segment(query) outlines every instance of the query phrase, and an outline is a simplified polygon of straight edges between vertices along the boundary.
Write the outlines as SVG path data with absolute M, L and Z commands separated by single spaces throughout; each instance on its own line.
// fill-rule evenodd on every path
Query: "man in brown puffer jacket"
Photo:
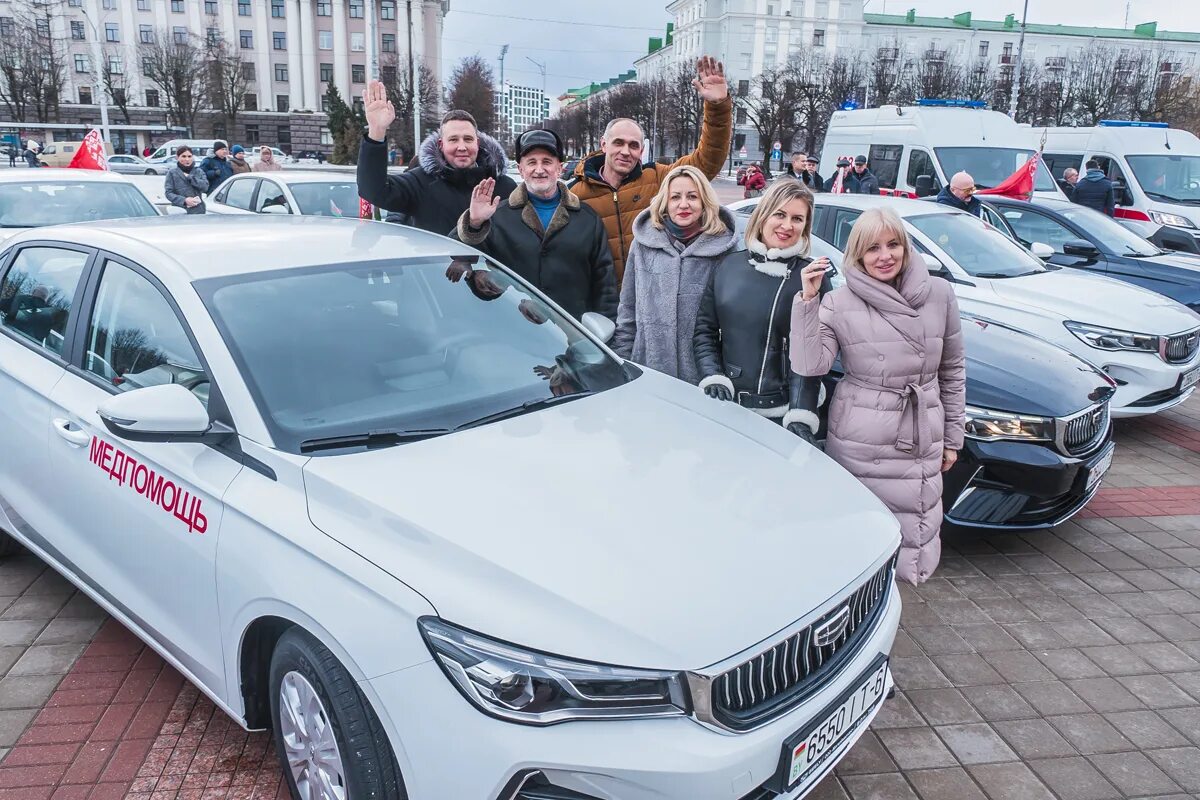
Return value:
M 722 64 L 713 58 L 706 56 L 698 60 L 698 77 L 692 82 L 704 103 L 703 122 L 699 144 L 693 152 L 671 164 L 642 163 L 646 136 L 640 126 L 631 119 L 619 118 L 609 122 L 601 141 L 601 152 L 579 161 L 570 190 L 603 219 L 612 253 L 618 288 L 623 277 L 624 264 L 632 243 L 632 229 L 636 216 L 649 206 L 666 175 L 677 165 L 697 166 L 710 180 L 717 175 L 729 154 L 733 119 L 733 108 Z

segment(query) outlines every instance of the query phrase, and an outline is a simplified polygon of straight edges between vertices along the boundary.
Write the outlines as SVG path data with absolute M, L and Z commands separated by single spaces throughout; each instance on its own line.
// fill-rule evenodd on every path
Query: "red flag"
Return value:
M 1023 166 L 994 188 L 978 190 L 977 194 L 1006 196 L 1024 200 L 1028 200 L 1033 195 L 1036 175 L 1040 158 L 1040 154 L 1034 152 Z
M 68 166 L 74 168 L 96 170 L 108 170 L 108 165 L 104 145 L 100 132 L 96 129 L 91 129 L 84 138 L 81 145 Z
M 360 219 L 374 219 L 374 209 L 372 204 L 368 201 L 360 197 L 359 204 Z

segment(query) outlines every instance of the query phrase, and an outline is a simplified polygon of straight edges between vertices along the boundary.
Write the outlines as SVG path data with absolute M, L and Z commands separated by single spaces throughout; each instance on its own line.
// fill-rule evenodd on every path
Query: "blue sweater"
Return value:
M 547 199 L 543 199 L 530 192 L 528 198 L 537 214 L 542 226 L 543 236 L 548 227 L 553 216 L 561 201 L 561 191 L 556 191 L 555 195 L 551 198 Z

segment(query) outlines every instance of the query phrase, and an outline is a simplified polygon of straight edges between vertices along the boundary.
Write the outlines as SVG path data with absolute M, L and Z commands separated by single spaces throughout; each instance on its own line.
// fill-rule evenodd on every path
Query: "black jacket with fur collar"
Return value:
M 615 320 L 617 307 L 615 276 L 608 240 L 602 219 L 559 181 L 560 202 L 545 232 L 523 184 L 519 185 L 499 207 L 490 221 L 477 230 L 470 228 L 468 211 L 464 211 L 458 221 L 453 237 L 486 253 L 542 291 L 571 315 L 578 318 L 590 310 Z
M 358 190 L 362 197 L 380 208 L 405 214 L 412 226 L 446 236 L 455 228 L 458 217 L 469 207 L 471 192 L 479 182 L 488 177 L 496 178 L 495 194 L 502 198 L 507 197 L 517 185 L 505 174 L 506 160 L 501 146 L 494 138 L 479 133 L 479 154 L 475 165 L 461 169 L 449 166 L 440 150 L 437 132 L 426 137 L 419 150 L 419 165 L 398 176 L 387 175 L 387 145 L 363 136 L 357 167 Z

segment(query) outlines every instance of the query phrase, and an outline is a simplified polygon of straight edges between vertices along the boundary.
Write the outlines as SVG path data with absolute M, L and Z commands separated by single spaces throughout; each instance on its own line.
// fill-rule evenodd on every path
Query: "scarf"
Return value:
M 181 171 L 185 174 L 189 174 L 195 166 L 194 162 L 191 166 L 186 167 L 177 162 L 177 165 Z
M 756 271 L 775 277 L 784 278 L 787 274 L 793 259 L 806 255 L 809 247 L 809 241 L 803 240 L 788 248 L 781 249 L 769 248 L 756 237 L 749 237 L 747 242 L 749 261 Z
M 704 223 L 702 219 L 685 228 L 682 227 L 673 222 L 669 217 L 663 217 L 663 222 L 666 229 L 671 238 L 684 247 L 691 244 L 700 234 Z

